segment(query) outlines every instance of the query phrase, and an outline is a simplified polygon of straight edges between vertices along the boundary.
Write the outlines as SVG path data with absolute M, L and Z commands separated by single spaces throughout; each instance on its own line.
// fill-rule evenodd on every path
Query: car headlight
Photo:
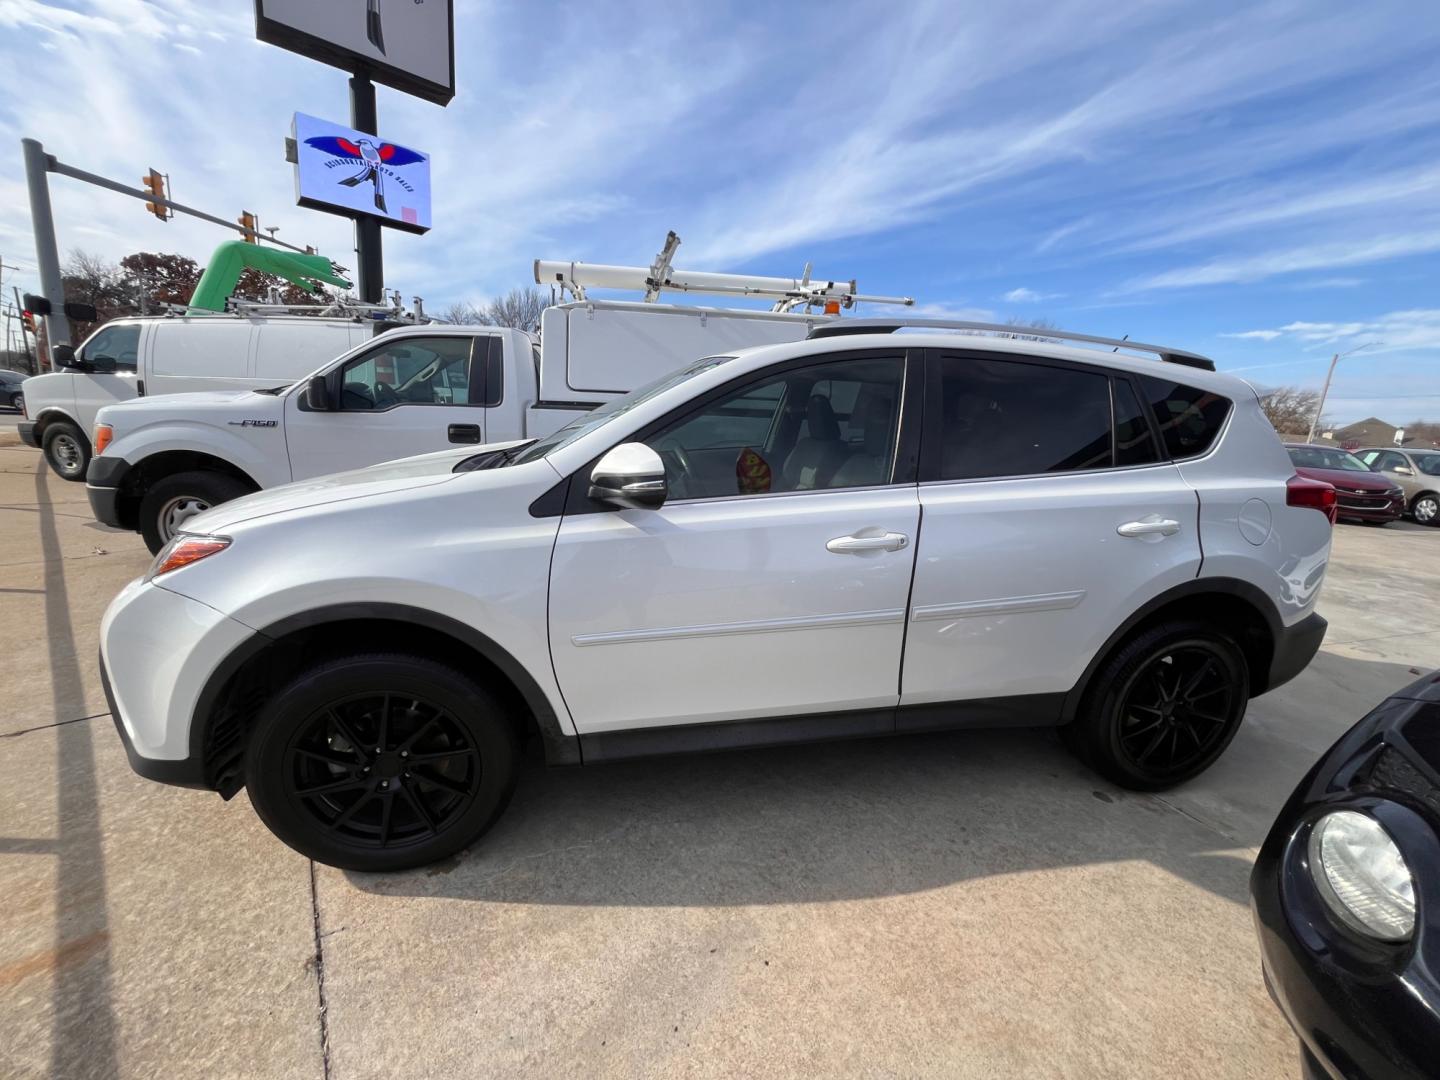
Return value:
M 1415 920 L 1414 882 L 1401 852 L 1387 832 L 1375 819 L 1358 812 L 1340 809 L 1321 818 L 1312 829 L 1308 845 L 1310 872 L 1326 904 L 1344 923 L 1367 937 L 1393 942 L 1408 940 L 1413 933 Z
M 1402 488 L 1398 486 L 1395 486 L 1387 491 L 1387 494 L 1392 497 L 1402 496 L 1404 493 Z

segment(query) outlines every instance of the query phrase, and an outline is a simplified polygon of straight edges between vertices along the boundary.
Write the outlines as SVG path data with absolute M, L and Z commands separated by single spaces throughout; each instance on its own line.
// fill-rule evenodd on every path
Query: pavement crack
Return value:
M 0 733 L 0 739 L 16 737 L 34 732 L 48 730 L 66 725 L 78 723 L 110 716 L 109 712 L 65 720 L 57 721 L 53 723 L 40 725 L 11 732 Z
M 1240 843 L 1239 839 L 1228 832 L 1217 824 L 1193 813 L 1157 794 L 1151 793 L 1148 797 L 1155 802 L 1201 826 L 1230 842 L 1236 844 Z
M 331 1080 L 330 1045 L 328 1023 L 328 1004 L 326 991 L 323 950 L 323 940 L 326 935 L 321 929 L 321 919 L 318 901 L 316 866 L 314 860 L 309 860 L 309 877 L 315 950 L 313 960 L 318 992 L 319 1033 L 322 1057 L 322 1080 Z

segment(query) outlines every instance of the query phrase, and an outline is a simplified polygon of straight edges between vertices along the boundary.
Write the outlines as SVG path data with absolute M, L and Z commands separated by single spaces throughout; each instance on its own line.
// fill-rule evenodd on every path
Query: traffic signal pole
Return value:
M 55 345 L 70 344 L 70 325 L 64 310 L 64 293 L 48 183 L 49 160 L 38 140 L 26 138 L 22 142 L 41 291 L 52 307 L 50 313 L 44 316 L 48 342 L 52 350 Z
M 382 303 L 384 290 L 381 223 L 379 219 L 367 214 L 357 214 L 355 218 L 355 235 L 357 262 L 357 285 L 361 301 L 368 303 Z M 375 86 L 367 76 L 355 75 L 349 79 L 352 128 L 373 135 L 378 135 Z

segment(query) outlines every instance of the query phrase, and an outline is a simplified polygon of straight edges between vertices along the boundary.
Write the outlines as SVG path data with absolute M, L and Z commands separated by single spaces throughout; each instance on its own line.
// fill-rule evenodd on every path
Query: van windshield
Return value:
M 589 412 L 584 413 L 550 435 L 531 444 L 506 463 L 518 464 L 541 458 L 610 422 L 655 396 L 733 358 L 732 356 L 714 356 L 702 359 L 636 389 L 624 396 L 612 400 Z

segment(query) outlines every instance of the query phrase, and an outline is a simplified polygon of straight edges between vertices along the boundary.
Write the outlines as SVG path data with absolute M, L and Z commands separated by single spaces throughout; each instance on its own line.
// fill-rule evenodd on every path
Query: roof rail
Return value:
M 1216 371 L 1213 360 L 1195 353 L 1169 347 L 1153 345 L 1126 339 L 1116 339 L 1042 327 L 1031 327 L 960 320 L 936 319 L 899 319 L 874 318 L 837 321 L 814 327 L 807 336 L 812 339 L 871 333 L 891 333 L 907 328 L 977 331 L 998 334 L 1010 337 L 1032 337 L 1044 340 L 1055 339 L 1091 343 L 1153 354 L 1163 361 L 1208 371 Z

